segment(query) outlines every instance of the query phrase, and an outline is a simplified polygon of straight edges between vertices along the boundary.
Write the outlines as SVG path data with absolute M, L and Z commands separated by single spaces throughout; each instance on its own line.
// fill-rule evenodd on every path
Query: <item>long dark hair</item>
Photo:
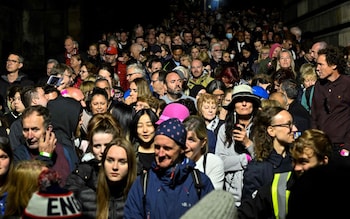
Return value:
M 145 115 L 145 114 L 149 116 L 154 127 L 156 129 L 158 125 L 155 124 L 158 120 L 159 119 L 156 113 L 151 109 L 142 109 L 138 111 L 133 118 L 131 128 L 131 142 L 134 143 L 140 140 L 137 133 L 137 125 L 141 117 L 141 116 Z

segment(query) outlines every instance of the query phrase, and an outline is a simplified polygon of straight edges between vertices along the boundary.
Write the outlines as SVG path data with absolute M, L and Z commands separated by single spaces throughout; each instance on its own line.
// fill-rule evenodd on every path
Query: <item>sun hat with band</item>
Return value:
M 236 85 L 233 90 L 232 99 L 231 103 L 229 105 L 225 107 L 227 110 L 231 110 L 235 108 L 234 107 L 235 103 L 239 102 L 244 101 L 252 102 L 255 108 L 258 108 L 260 105 L 261 104 L 260 97 L 254 94 L 251 86 L 244 84 L 240 84 L 242 85 Z

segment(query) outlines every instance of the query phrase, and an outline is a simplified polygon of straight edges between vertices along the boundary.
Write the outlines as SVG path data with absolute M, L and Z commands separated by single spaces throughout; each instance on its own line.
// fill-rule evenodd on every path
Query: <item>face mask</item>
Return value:
M 231 61 L 232 60 L 234 59 L 234 54 L 230 54 Z
M 232 33 L 226 33 L 226 38 L 230 40 L 234 37 L 233 36 Z

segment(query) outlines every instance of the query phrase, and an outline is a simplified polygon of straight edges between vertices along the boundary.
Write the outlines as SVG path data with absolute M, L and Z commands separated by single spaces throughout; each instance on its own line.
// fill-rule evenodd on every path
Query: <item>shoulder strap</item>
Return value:
M 206 169 L 207 157 L 207 153 L 204 154 L 203 163 L 203 168 L 205 175 L 206 173 Z
M 195 184 L 195 187 L 197 191 L 198 199 L 202 198 L 201 197 L 201 190 L 202 186 L 201 181 L 200 172 L 199 170 L 194 168 L 191 172 L 192 177 Z
M 146 215 L 146 196 L 148 181 L 148 171 L 143 171 L 141 174 L 140 180 L 142 189 L 143 191 L 143 197 L 142 199 L 143 203 L 144 215 Z

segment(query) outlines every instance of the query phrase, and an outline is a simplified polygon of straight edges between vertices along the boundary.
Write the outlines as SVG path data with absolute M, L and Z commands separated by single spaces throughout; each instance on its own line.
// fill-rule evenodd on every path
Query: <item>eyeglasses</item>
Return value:
M 138 72 L 133 72 L 135 73 L 130 73 L 126 75 L 126 77 L 130 77 L 134 74 L 138 74 Z
M 214 52 L 221 52 L 223 50 L 214 50 Z
M 270 126 L 275 127 L 280 127 L 289 128 L 291 131 L 294 125 L 295 127 L 295 123 L 288 122 L 290 123 L 280 124 L 275 124 Z
M 7 62 L 16 63 L 20 63 L 20 62 L 16 60 L 12 60 L 8 59 Z

